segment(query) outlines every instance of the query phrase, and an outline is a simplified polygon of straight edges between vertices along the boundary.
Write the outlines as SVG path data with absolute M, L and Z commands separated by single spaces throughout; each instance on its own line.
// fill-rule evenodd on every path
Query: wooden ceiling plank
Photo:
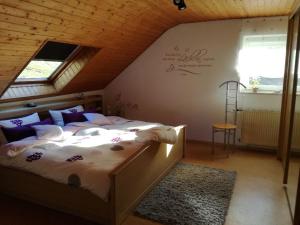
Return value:
M 51 1 L 23 1 L 20 5 L 18 0 L 2 0 L 1 4 L 5 4 L 7 6 L 14 7 L 30 12 L 32 12 L 40 14 L 49 16 L 55 18 L 62 18 L 63 21 L 66 20 L 71 24 L 83 24 L 81 25 L 91 24 L 94 26 L 99 25 L 97 26 L 101 26 L 100 22 L 104 23 L 103 18 L 101 19 L 103 20 L 99 21 L 92 20 L 89 16 L 89 18 L 83 17 L 79 14 L 80 15 L 69 14 L 62 10 L 61 8 L 65 8 L 62 6 L 58 9 L 49 8 L 46 4 L 50 2 Z
M 61 28 L 61 26 L 39 22 L 34 20 L 21 18 L 17 18 L 9 15 L 4 15 L 0 13 L 0 21 L 3 20 L 7 22 L 8 23 L 17 24 L 15 25 L 29 26 L 29 31 L 34 30 L 35 30 L 36 33 L 40 34 L 44 34 L 45 32 L 49 32 L 53 33 L 53 36 L 56 36 L 60 34 L 56 32 L 55 31 Z M 67 28 L 65 29 L 64 30 L 64 34 L 76 35 L 79 31 L 72 29 L 74 28 Z M 79 29 L 82 30 L 83 34 L 86 35 L 92 35 L 90 36 L 96 35 L 96 33 L 94 34 L 90 32 L 95 32 L 95 28 L 93 31 L 83 29 L 81 26 Z M 147 33 L 148 34 L 139 32 L 138 35 L 143 36 L 143 35 L 147 36 L 151 36 L 151 34 Z M 135 35 L 130 32 L 128 33 L 133 35 Z M 130 31 L 134 31 L 134 29 L 132 30 L 128 30 Z M 121 32 L 116 32 L 119 33 Z
M 28 13 L 28 12 L 26 13 L 19 13 L 18 15 L 24 16 L 25 15 L 29 19 L 33 19 L 37 21 L 42 21 L 42 19 L 40 19 L 45 17 L 45 15 L 35 15 L 31 14 L 34 13 L 36 14 L 36 12 L 32 12 Z M 79 23 L 74 23 L 74 20 L 69 20 L 67 24 L 68 27 L 69 25 L 71 29 L 74 28 L 75 28 L 74 25 L 81 30 L 85 31 L 84 29 L 89 27 L 84 24 Z M 57 18 L 55 18 L 54 19 L 56 19 L 56 25 L 64 25 L 64 24 L 66 21 L 66 19 L 61 19 L 57 21 Z M 13 7 L 3 5 L 3 7 L 1 8 L 7 7 L 3 10 L 7 13 L 11 13 L 11 11 L 13 10 L 9 9 Z M 51 17 L 50 17 L 46 15 L 48 18 L 48 20 L 44 22 L 50 23 L 47 25 L 50 26 L 51 26 L 53 22 L 54 21 L 51 21 Z M 88 31 L 96 30 L 94 29 L 95 25 L 95 24 L 92 24 L 92 28 Z M 98 21 L 97 23 L 98 27 L 100 24 Z M 79 28 L 78 25 L 78 24 L 82 27 Z M 88 21 L 89 23 L 87 24 L 90 24 L 90 21 Z M 46 7 L 45 9 L 42 10 L 46 10 Z M 38 8 L 41 9 L 41 8 L 42 7 Z M 19 11 L 21 11 L 20 8 Z M 82 21 L 81 19 L 80 22 Z M 53 16 L 52 18 L 53 20 Z
M 203 10 L 203 13 L 206 14 L 206 18 L 209 20 L 213 17 L 214 13 L 215 13 L 213 9 L 211 9 L 210 4 L 210 2 L 206 3 L 208 2 L 205 0 L 203 1 L 197 1 L 197 4 L 196 5 Z
M 45 22 L 42 22 L 34 19 L 28 18 L 26 18 L 0 13 L 0 21 L 5 21 L 9 23 L 25 26 L 34 27 L 30 29 L 45 31 L 52 31 L 54 32 L 61 29 L 63 27 L 62 25 L 58 25 Z M 65 32 L 70 34 L 73 35 L 78 33 L 79 32 L 72 28 L 73 29 L 65 29 Z M 92 33 L 90 32 L 96 32 L 95 29 L 92 31 L 93 30 L 89 30 L 84 27 L 78 27 L 83 31 L 81 32 L 85 32 Z
M 285 9 L 285 14 L 287 15 L 292 12 L 293 12 L 294 9 L 298 6 L 299 6 L 300 1 L 298 0 L 293 1 L 287 0 L 283 1 L 286 3 L 282 6 L 281 5 L 282 9 Z
M 9 44 L 7 43 L 18 45 L 35 45 L 39 46 L 42 42 L 41 40 L 23 39 L 24 38 L 13 37 L 9 37 L 5 35 L 1 34 L 0 35 L 0 44 Z
M 26 0 L 26 1 L 31 3 L 34 5 L 47 8 L 51 10 L 56 10 L 57 12 L 67 14 L 72 17 L 76 17 L 80 20 L 84 20 L 98 22 L 100 25 L 100 22 L 106 22 L 110 23 L 111 21 L 117 23 L 126 21 L 123 18 L 119 17 L 114 17 L 110 14 L 105 12 L 106 11 L 102 11 L 100 15 L 94 14 L 80 10 L 79 8 L 70 6 L 66 0 L 66 2 L 60 1 L 49 0 L 45 1 L 35 0 Z
M 45 40 L 49 39 L 90 46 L 96 46 L 102 48 L 95 56 L 65 88 L 67 90 L 77 90 L 79 81 L 85 84 L 88 89 L 96 87 L 102 88 L 121 72 L 125 68 L 166 30 L 180 23 L 205 21 L 218 19 L 263 16 L 284 15 L 292 10 L 294 0 L 190 0 L 186 2 L 187 10 L 179 11 L 170 0 L 166 1 L 156 0 L 145 0 L 141 1 L 133 0 L 122 1 L 118 0 L 1 0 L 0 5 L 0 50 L 1 54 L 0 59 L 0 74 L 5 76 L 11 80 Z M 83 61 L 78 60 L 74 65 L 77 69 L 82 66 Z
M 67 26 L 74 26 L 78 28 L 78 23 L 74 23 L 74 19 L 73 21 L 72 18 L 66 18 L 66 15 L 62 14 L 57 15 L 57 12 L 52 10 L 47 10 L 47 8 L 41 7 L 35 10 L 31 7 L 31 3 L 23 4 L 22 4 L 22 8 L 18 8 L 14 7 L 11 5 L 6 5 L 2 2 L 0 6 L 0 12 L 5 13 L 9 15 L 32 19 L 38 21 L 40 21 L 58 25 Z M 79 23 L 79 25 L 86 25 L 86 23 Z M 13 4 L 12 0 L 8 2 Z M 14 9 L 16 12 L 16 14 L 14 14 Z M 94 24 L 90 25 L 93 26 Z
M 46 30 L 42 31 L 38 29 L 33 25 L 22 25 L 8 22 L 4 21 L 0 21 L 0 24 L 1 30 L 7 30 L 14 31 L 18 32 L 29 33 L 33 34 L 33 36 L 37 34 L 38 35 L 43 35 L 47 37 L 49 36 L 52 37 L 60 37 L 62 38 L 68 35 L 62 32 Z

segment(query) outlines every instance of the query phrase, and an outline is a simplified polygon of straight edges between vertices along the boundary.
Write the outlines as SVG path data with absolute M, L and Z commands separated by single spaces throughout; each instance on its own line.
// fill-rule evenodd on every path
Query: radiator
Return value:
M 248 110 L 240 112 L 241 135 L 240 142 L 243 144 L 248 144 L 261 146 L 272 147 L 277 147 L 278 143 L 279 128 L 280 118 L 280 112 L 270 111 L 246 111 Z M 300 114 L 299 112 L 295 114 L 292 144 L 292 148 L 296 149 L 300 149 Z

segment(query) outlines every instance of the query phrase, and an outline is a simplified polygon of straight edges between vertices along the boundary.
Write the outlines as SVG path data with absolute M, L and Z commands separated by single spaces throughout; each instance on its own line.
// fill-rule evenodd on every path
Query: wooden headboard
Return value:
M 97 110 L 97 112 L 103 113 L 103 102 L 102 95 L 89 95 L 87 96 L 83 95 L 75 96 L 71 95 L 73 96 L 59 97 L 44 98 L 31 101 L 13 102 L 0 104 L 0 119 L 7 119 L 19 117 L 27 115 L 38 112 L 41 118 L 49 117 L 48 110 L 53 109 L 53 110 L 60 109 L 69 108 L 78 105 L 83 105 L 87 109 L 92 109 L 92 108 Z M 34 107 L 29 107 L 28 104 L 33 103 L 37 105 Z

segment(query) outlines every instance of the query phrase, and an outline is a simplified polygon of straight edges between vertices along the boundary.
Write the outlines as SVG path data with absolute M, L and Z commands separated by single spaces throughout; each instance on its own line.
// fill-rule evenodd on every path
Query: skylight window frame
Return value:
M 55 42 L 69 44 L 73 44 L 71 43 L 64 42 L 53 40 L 46 40 L 43 44 L 36 52 L 26 64 L 22 68 L 17 75 L 13 83 L 15 85 L 34 84 L 52 84 L 62 72 L 72 61 L 80 51 L 82 47 L 81 45 L 74 44 L 72 45 L 77 45 L 77 46 L 73 51 L 63 62 L 48 78 L 23 78 L 18 80 L 18 78 L 23 71 L 29 64 L 31 62 L 34 60 L 39 60 L 34 58 L 36 57 L 36 56 L 46 44 L 50 41 Z M 55 59 L 50 61 L 55 62 Z M 57 62 L 62 62 L 59 60 L 57 60 Z M 43 60 L 46 61 L 48 60 Z

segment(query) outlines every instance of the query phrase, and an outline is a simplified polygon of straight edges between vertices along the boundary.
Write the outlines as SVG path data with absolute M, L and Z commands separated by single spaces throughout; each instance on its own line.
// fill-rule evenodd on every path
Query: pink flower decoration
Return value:
M 141 129 L 131 129 L 128 131 L 132 132 L 136 132 L 140 130 Z
M 20 119 L 17 119 L 9 121 L 14 124 L 18 127 L 21 127 L 23 123 L 24 122 Z
M 37 160 L 38 160 L 42 157 L 43 153 L 41 152 L 37 152 L 31 155 L 27 156 L 26 160 L 27 162 L 31 162 Z
M 119 137 L 114 137 L 111 141 L 116 143 L 121 141 L 121 138 Z
M 80 155 L 77 155 L 73 156 L 67 159 L 66 161 L 71 162 L 73 162 L 79 160 L 83 160 L 83 157 Z

